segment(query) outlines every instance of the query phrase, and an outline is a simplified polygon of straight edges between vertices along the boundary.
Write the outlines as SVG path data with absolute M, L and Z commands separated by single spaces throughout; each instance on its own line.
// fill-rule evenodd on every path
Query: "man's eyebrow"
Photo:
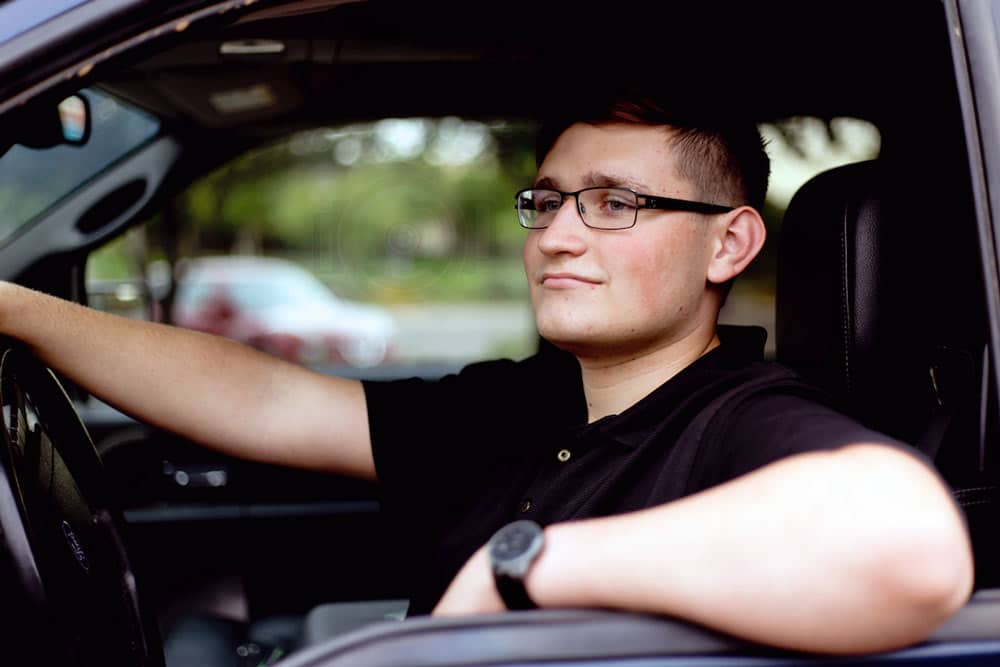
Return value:
M 589 187 L 624 187 L 639 192 L 646 192 L 649 188 L 642 183 L 630 177 L 608 173 L 592 171 L 586 174 L 584 178 L 584 183 Z
M 649 188 L 642 183 L 630 177 L 602 172 L 591 171 L 586 174 L 583 179 L 583 183 L 584 187 L 624 187 L 639 192 L 646 192 Z M 556 180 L 550 177 L 543 177 L 535 182 L 533 187 L 538 188 L 560 189 Z

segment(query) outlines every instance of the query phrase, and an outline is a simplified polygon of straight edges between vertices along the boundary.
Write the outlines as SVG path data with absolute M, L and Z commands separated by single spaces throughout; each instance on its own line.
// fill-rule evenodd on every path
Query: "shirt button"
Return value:
M 560 462 L 566 462 L 571 458 L 571 454 L 570 450 L 566 449 L 562 449 L 558 452 L 557 457 Z
M 520 512 L 524 513 L 529 511 L 532 507 L 532 503 L 530 499 L 524 499 L 520 505 Z

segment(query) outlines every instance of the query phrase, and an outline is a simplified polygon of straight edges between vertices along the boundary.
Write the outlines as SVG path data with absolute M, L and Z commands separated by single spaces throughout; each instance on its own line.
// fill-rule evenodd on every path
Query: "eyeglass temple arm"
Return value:
M 679 210 L 710 214 L 724 213 L 734 210 L 734 207 L 672 198 L 641 195 L 641 200 L 640 204 L 642 208 L 666 210 Z

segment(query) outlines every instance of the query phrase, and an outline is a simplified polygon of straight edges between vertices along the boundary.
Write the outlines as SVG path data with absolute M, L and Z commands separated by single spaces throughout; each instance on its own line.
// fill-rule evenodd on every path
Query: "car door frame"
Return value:
M 196 14 L 246 5 L 245 0 L 210 3 L 200 2 L 175 3 L 168 13 L 147 11 L 156 4 L 147 0 L 93 0 L 68 11 L 0 46 L 0 113 L 49 88 L 58 88 L 134 44 L 120 41 L 122 26 L 147 25 L 159 30 L 180 29 Z M 1000 188 L 989 188 L 991 176 L 1000 178 L 1000 49 L 992 12 L 1000 12 L 1000 3 L 995 0 L 950 0 L 945 3 L 960 88 L 983 263 L 986 276 L 991 348 L 1000 351 L 1000 246 L 1000 223 L 991 211 L 1000 209 Z M 990 627 L 975 627 L 981 618 L 996 619 L 1000 601 L 979 598 L 981 614 L 972 619 L 971 605 L 928 644 L 884 655 L 837 661 L 841 664 L 968 664 L 969 658 L 987 664 L 1000 657 L 1000 632 Z M 538 655 L 534 661 L 565 665 L 681 665 L 738 664 L 771 665 L 803 664 L 804 657 L 778 653 L 765 656 L 745 645 L 723 641 L 716 655 L 672 655 L 668 652 L 623 657 L 606 650 L 604 655 L 577 656 Z M 483 622 L 449 621 L 438 625 L 442 654 L 455 661 L 460 645 L 475 651 L 504 644 L 456 642 L 457 636 L 472 626 L 483 629 Z M 27 66 L 69 42 L 85 43 L 30 75 L 24 71 Z M 326 664 L 321 654 L 344 648 L 344 642 L 359 642 L 359 637 L 336 640 L 310 654 L 301 664 Z M 364 635 L 365 646 L 380 641 L 393 642 L 402 629 L 393 628 Z M 535 619 L 543 623 L 552 622 L 551 641 L 558 642 L 561 636 L 554 618 L 540 611 Z M 509 630 L 510 621 L 496 620 L 497 639 L 518 639 Z M 436 621 L 429 620 L 404 632 L 412 638 L 435 628 Z M 993 401 L 998 396 L 996 380 L 1000 375 L 1000 354 L 991 356 L 993 371 Z M 511 664 L 505 658 L 482 656 L 485 660 L 474 664 Z M 521 655 L 519 664 L 531 663 L 532 657 Z M 90 41 L 80 38 L 86 35 L 102 35 Z M 616 624 L 620 619 L 610 618 L 606 622 Z

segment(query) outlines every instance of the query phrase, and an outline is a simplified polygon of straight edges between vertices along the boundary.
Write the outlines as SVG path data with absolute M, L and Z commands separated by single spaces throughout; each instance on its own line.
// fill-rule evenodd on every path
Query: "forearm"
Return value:
M 370 476 L 370 455 L 361 447 L 353 448 L 360 456 L 328 461 L 321 455 L 326 449 L 315 442 L 320 430 L 333 437 L 328 426 L 309 419 L 296 419 L 299 414 L 322 414 L 342 429 L 340 435 L 367 443 L 367 422 L 359 424 L 358 414 L 364 414 L 364 398 L 359 383 L 322 377 L 224 338 L 159 324 L 135 321 L 111 315 L 7 283 L 0 283 L 0 333 L 21 340 L 44 362 L 102 400 L 143 421 L 175 432 L 200 443 L 236 456 L 309 467 L 342 468 L 344 472 Z
M 545 551 L 528 577 L 529 592 L 543 606 L 589 606 L 628 609 L 673 615 L 762 643 L 820 652 L 864 652 L 888 649 L 920 640 L 968 598 L 973 570 L 965 530 L 946 491 L 928 471 L 905 455 L 880 447 L 857 446 L 835 452 L 791 457 L 732 482 L 671 504 L 627 515 L 549 526 Z

